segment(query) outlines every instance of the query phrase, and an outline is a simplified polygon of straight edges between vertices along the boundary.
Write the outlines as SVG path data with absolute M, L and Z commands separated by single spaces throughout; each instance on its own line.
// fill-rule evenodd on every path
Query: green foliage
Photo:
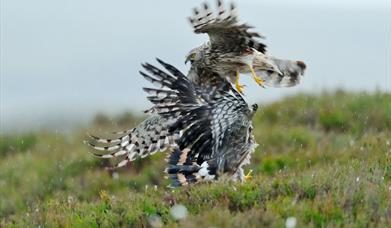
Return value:
M 0 156 L 4 156 L 10 153 L 21 152 L 25 152 L 33 148 L 36 143 L 37 140 L 35 135 L 33 134 L 24 134 L 26 135 L 14 136 L 0 136 Z
M 321 125 L 326 131 L 335 130 L 340 130 L 342 131 L 349 128 L 349 126 L 347 126 L 348 121 L 348 117 L 343 114 L 345 113 L 339 112 L 333 112 L 325 110 L 320 114 L 319 119 Z
M 150 218 L 159 217 L 162 223 L 170 227 L 258 227 L 262 226 L 283 227 L 288 217 L 296 217 L 299 227 L 309 226 L 314 227 L 391 227 L 391 95 L 378 92 L 371 94 L 352 94 L 339 91 L 335 93 L 324 93 L 318 96 L 310 95 L 299 95 L 262 107 L 254 118 L 255 136 L 260 145 L 252 157 L 252 164 L 247 168 L 253 170 L 253 179 L 244 183 L 233 183 L 225 179 L 212 183 L 207 183 L 172 190 L 165 187 L 168 183 L 162 172 L 165 166 L 164 153 L 158 153 L 150 158 L 139 160 L 115 174 L 103 168 L 115 163 L 94 158 L 83 143 L 85 131 L 66 135 L 40 132 L 17 136 L 0 136 L 0 226 L 28 227 L 33 226 L 58 227 L 130 227 L 148 226 Z M 114 119 L 103 115 L 97 116 L 90 130 L 102 132 L 134 126 L 141 119 L 127 113 Z M 190 213 L 186 219 L 177 222 L 170 214 L 170 208 L 175 204 L 184 204 Z

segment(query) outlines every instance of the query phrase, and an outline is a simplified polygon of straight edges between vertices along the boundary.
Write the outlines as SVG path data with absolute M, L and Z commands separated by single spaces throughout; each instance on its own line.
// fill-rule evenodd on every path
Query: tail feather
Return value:
M 168 166 L 165 171 L 168 175 L 172 182 L 169 187 L 175 187 L 184 186 L 200 182 L 204 180 L 211 180 L 216 178 L 216 171 L 212 162 L 208 162 L 206 161 L 199 165 L 195 162 L 192 161 L 188 155 L 190 153 L 190 149 L 186 148 L 181 151 L 178 146 L 172 146 L 171 151 L 169 155 L 168 162 Z
M 169 186 L 169 187 L 174 188 L 182 186 L 185 186 L 199 182 L 199 180 L 193 175 L 185 175 L 181 173 L 177 173 L 179 174 L 174 174 L 168 175 L 168 178 L 172 180 L 172 181 Z
M 255 59 L 254 64 L 254 68 L 258 76 L 262 78 L 265 82 L 265 85 L 272 87 L 291 87 L 296 85 L 300 83 L 301 76 L 303 76 L 305 71 L 306 67 L 305 63 L 301 61 L 295 61 L 278 59 L 273 57 L 269 57 L 269 60 L 281 71 L 282 75 L 277 72 L 264 70 L 257 70 L 257 63 Z

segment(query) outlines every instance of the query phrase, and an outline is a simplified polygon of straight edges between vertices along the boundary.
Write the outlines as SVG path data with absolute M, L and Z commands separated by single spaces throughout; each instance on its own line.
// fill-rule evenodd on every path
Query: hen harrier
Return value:
M 222 0 L 217 0 L 218 13 L 214 13 L 205 2 L 200 9 L 195 8 L 193 15 L 188 19 L 193 27 L 195 33 L 206 33 L 209 37 L 209 41 L 190 51 L 186 58 L 186 61 L 191 61 L 195 71 L 200 69 L 213 71 L 224 77 L 228 76 L 235 85 L 237 90 L 242 93 L 243 86 L 239 84 L 239 73 L 250 73 L 257 84 L 262 86 L 265 84 L 271 86 L 293 86 L 299 82 L 299 76 L 304 74 L 305 64 L 301 61 L 282 60 L 266 55 L 266 45 L 258 41 L 258 38 L 263 38 L 260 34 L 250 31 L 252 27 L 246 24 L 239 23 L 235 5 L 231 3 L 227 10 L 225 7 Z M 204 74 L 196 74 L 201 76 Z
M 165 72 L 150 64 L 143 65 L 145 69 L 150 74 L 140 73 L 147 79 L 161 88 L 143 88 L 151 95 L 148 99 L 155 104 L 154 108 L 163 117 L 174 120 L 168 127 L 168 131 L 173 134 L 180 133 L 180 137 L 171 148 L 171 153 L 169 159 L 169 165 L 166 171 L 174 181 L 173 186 L 185 185 L 205 180 L 217 179 L 224 174 L 243 181 L 245 177 L 242 166 L 249 163 L 251 154 L 255 149 L 257 145 L 252 134 L 252 118 L 257 109 L 257 105 L 249 106 L 238 92 L 226 81 L 227 89 L 212 87 L 202 87 L 193 83 L 175 67 L 158 60 L 158 61 L 169 73 Z
M 145 78 L 160 88 L 143 88 L 149 94 L 148 98 L 154 105 L 155 114 L 150 117 L 134 130 L 122 132 L 123 136 L 116 139 L 103 139 L 93 136 L 96 142 L 115 145 L 101 147 L 89 142 L 92 147 L 99 150 L 104 150 L 108 153 L 97 155 L 103 158 L 123 157 L 116 167 L 121 167 L 138 157 L 142 157 L 163 149 L 167 146 L 171 148 L 166 171 L 174 182 L 171 186 L 180 186 L 198 182 L 204 180 L 212 180 L 217 179 L 224 174 L 235 180 L 245 181 L 246 177 L 242 167 L 249 163 L 251 155 L 257 145 L 252 134 L 252 118 L 257 109 L 257 105 L 249 107 L 240 94 L 225 80 L 225 86 L 217 87 L 213 85 L 201 86 L 194 83 L 173 66 L 157 60 L 168 72 L 167 73 L 150 64 L 143 64 L 144 69 L 150 74 L 140 72 Z
M 113 168 L 119 168 L 124 166 L 134 160 L 152 155 L 159 151 L 165 151 L 168 146 L 179 136 L 168 131 L 168 124 L 174 120 L 164 115 L 159 115 L 153 107 L 148 113 L 150 115 L 142 122 L 134 128 L 126 131 L 114 132 L 110 138 L 104 138 L 93 135 L 89 135 L 91 140 L 84 142 L 96 150 L 104 152 L 102 153 L 93 153 L 97 156 L 103 158 L 111 158 L 124 156 L 126 157 Z M 206 74 L 202 78 L 207 80 L 198 81 L 196 85 L 200 87 L 217 89 L 223 91 L 228 89 L 227 85 L 229 85 L 226 79 L 210 71 L 209 70 L 201 73 Z M 147 97 L 153 102 L 160 101 L 160 99 L 153 97 Z M 152 78 L 145 77 L 153 83 L 156 83 Z M 142 66 L 146 68 L 150 65 L 146 64 Z M 192 71 L 188 74 L 195 75 Z

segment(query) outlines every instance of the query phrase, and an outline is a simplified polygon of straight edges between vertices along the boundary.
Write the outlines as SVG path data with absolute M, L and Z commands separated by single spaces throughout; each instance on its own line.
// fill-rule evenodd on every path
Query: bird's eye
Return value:
M 196 59 L 196 54 L 194 51 L 193 53 L 189 54 L 186 59 L 185 63 L 187 63 L 189 60 L 192 65 Z

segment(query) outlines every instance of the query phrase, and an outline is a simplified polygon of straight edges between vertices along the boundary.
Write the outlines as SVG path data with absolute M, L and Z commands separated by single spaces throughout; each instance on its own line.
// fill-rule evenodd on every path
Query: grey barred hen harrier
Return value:
M 140 71 L 144 78 L 160 88 L 143 88 L 149 94 L 148 98 L 154 105 L 154 114 L 135 129 L 123 132 L 121 137 L 114 139 L 103 139 L 93 136 L 94 143 L 88 142 L 94 149 L 107 151 L 104 154 L 95 154 L 102 158 L 122 157 L 116 167 L 120 167 L 139 157 L 147 156 L 159 150 L 163 150 L 168 146 L 170 150 L 167 171 L 170 178 L 174 180 L 172 186 L 180 186 L 207 180 L 214 180 L 225 174 L 235 180 L 245 181 L 246 177 L 242 167 L 249 163 L 251 155 L 257 145 L 252 134 L 252 118 L 257 109 L 256 105 L 249 107 L 240 94 L 234 89 L 228 81 L 219 86 L 212 85 L 202 86 L 194 83 L 177 69 L 170 65 L 158 60 L 161 65 L 165 68 L 166 72 L 150 64 L 143 64 L 144 68 L 149 74 Z M 97 143 L 108 144 L 104 146 L 98 146 Z
M 251 155 L 257 145 L 252 134 L 252 118 L 257 109 L 257 105 L 249 106 L 238 92 L 226 81 L 226 89 L 215 87 L 202 87 L 193 83 L 184 75 L 174 67 L 159 60 L 158 61 L 168 72 L 163 71 L 156 67 L 148 64 L 143 66 L 149 74 L 141 73 L 144 77 L 160 88 L 143 88 L 151 95 L 148 99 L 155 105 L 154 107 L 158 114 L 168 119 L 174 120 L 168 126 L 168 132 L 180 136 L 171 147 L 171 152 L 168 160 L 169 164 L 166 171 L 174 181 L 173 186 L 187 185 L 205 180 L 214 180 L 223 175 L 227 175 L 235 180 L 245 181 L 245 177 L 242 166 L 249 163 Z

